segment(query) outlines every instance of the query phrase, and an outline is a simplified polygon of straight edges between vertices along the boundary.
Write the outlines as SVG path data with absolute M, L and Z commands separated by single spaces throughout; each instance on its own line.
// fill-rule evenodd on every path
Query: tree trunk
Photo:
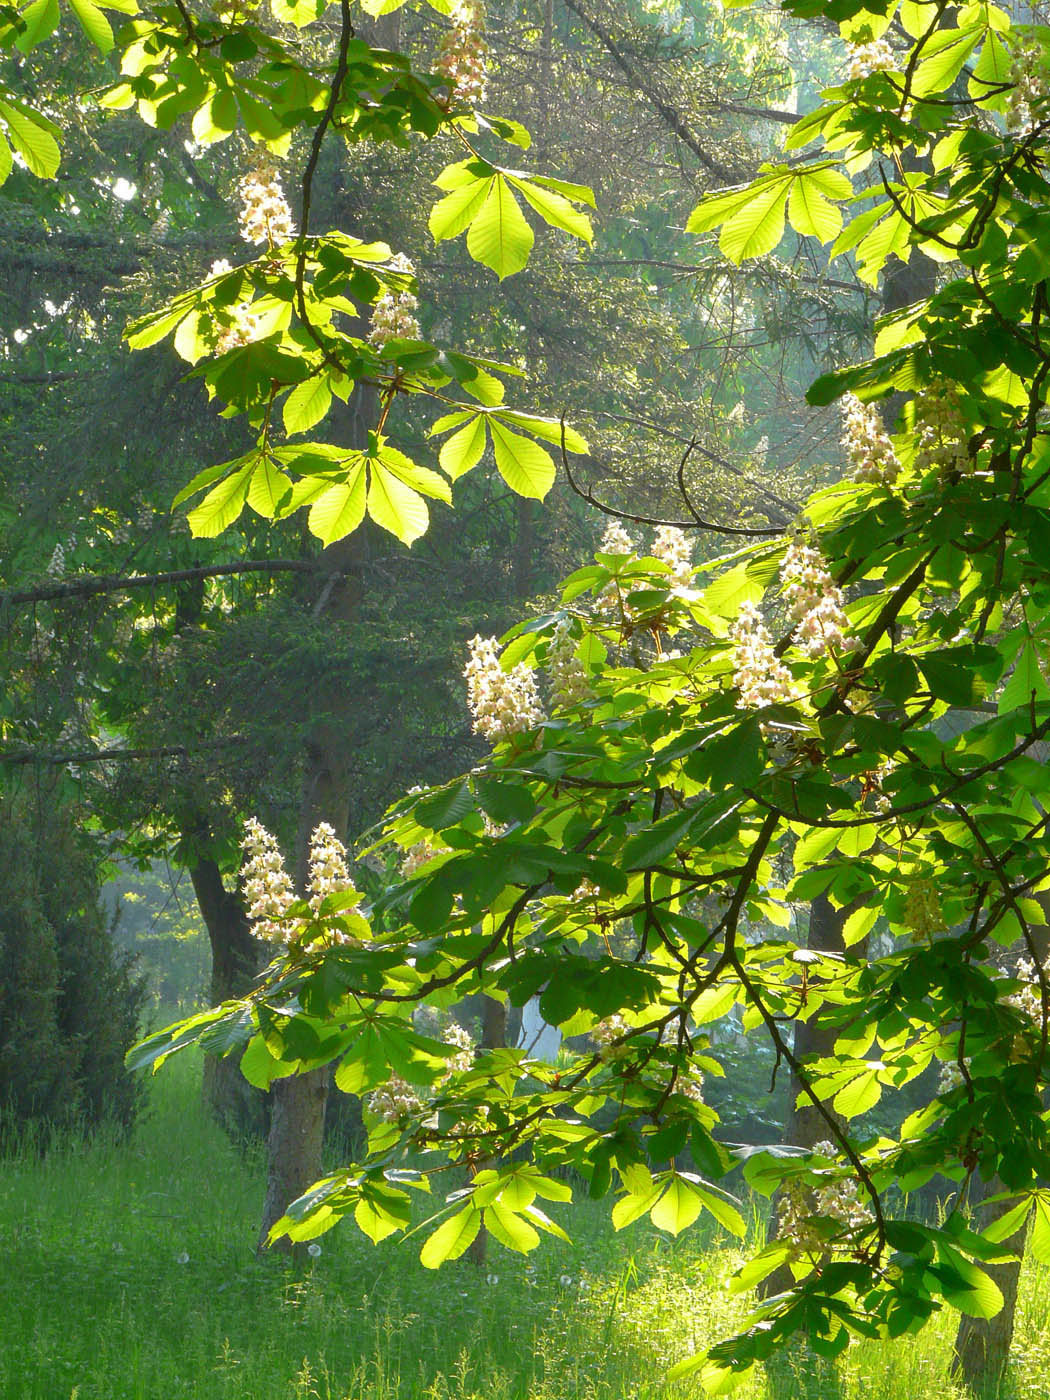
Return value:
M 212 958 L 211 1005 L 245 995 L 254 981 L 260 965 L 260 949 L 238 894 L 225 889 L 217 863 L 209 859 L 200 859 L 190 869 L 190 877 L 209 938 Z M 266 1096 L 241 1076 L 238 1056 L 222 1057 L 210 1054 L 205 1056 L 202 1091 L 205 1104 L 231 1136 L 246 1139 L 262 1139 L 267 1131 L 268 1107 Z
M 271 1091 L 273 1104 L 268 1142 L 268 1177 L 258 1248 L 265 1248 L 271 1228 L 292 1201 L 301 1195 L 322 1175 L 322 1154 L 329 1070 L 325 1067 L 275 1081 Z M 345 686 L 334 678 L 306 698 L 315 719 L 306 740 L 294 867 L 295 884 L 300 893 L 306 893 L 310 839 L 318 823 L 327 822 L 342 840 L 346 840 L 352 789 L 352 750 L 346 739 L 348 721 Z M 367 532 L 364 527 L 325 549 L 318 558 L 318 584 L 311 610 L 314 619 L 335 628 L 351 619 L 361 595 L 363 570 L 368 557 Z M 345 409 L 333 413 L 333 439 L 351 447 L 366 442 L 371 390 L 354 393 Z M 293 1245 L 285 1237 L 272 1246 L 283 1253 L 293 1253 Z
M 486 995 L 483 999 L 482 1014 L 482 1033 L 479 1049 L 493 1049 L 505 1046 L 506 1036 L 507 1014 L 505 1004 Z M 484 1266 L 487 1261 L 488 1232 L 483 1225 L 467 1251 L 467 1258 L 478 1267 Z
M 997 1396 L 1012 1344 L 1019 1283 L 1027 1232 L 1027 1222 L 1002 1245 L 1017 1255 L 1016 1260 L 1005 1264 L 984 1266 L 1002 1292 L 1005 1303 L 999 1313 L 988 1319 L 962 1315 L 955 1342 L 952 1369 L 954 1376 L 976 1396 Z M 984 1230 L 1013 1206 L 1011 1201 L 984 1204 L 986 1198 L 1000 1192 L 1003 1188 L 998 1176 L 985 1183 L 974 1179 L 972 1194 L 974 1206 L 980 1205 L 978 1229 Z
M 784 1349 L 766 1364 L 767 1379 L 771 1400 L 835 1400 L 842 1393 L 836 1363 L 813 1353 L 805 1343 L 797 1343 Z M 796 1105 L 800 1084 L 792 1074 L 789 1110 L 783 1138 L 787 1144 L 808 1149 L 831 1135 L 827 1122 L 814 1105 L 806 1100 Z M 846 911 L 835 909 L 825 895 L 819 895 L 811 903 L 807 946 L 810 950 L 841 953 L 843 949 L 842 932 Z M 814 1025 L 812 1021 L 798 1021 L 795 1025 L 793 1052 L 803 1063 L 809 1058 L 829 1055 L 833 1049 L 837 1031 Z M 759 1291 L 761 1296 L 768 1297 L 788 1289 L 794 1281 L 790 1269 L 785 1265 L 774 1271 L 764 1282 Z M 779 1202 L 775 1195 L 772 1206 L 770 1238 L 778 1228 Z

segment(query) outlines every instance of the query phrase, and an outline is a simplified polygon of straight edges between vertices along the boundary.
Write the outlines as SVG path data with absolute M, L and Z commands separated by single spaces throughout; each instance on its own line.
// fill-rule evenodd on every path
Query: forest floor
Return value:
M 666 1386 L 660 1377 L 673 1362 L 725 1334 L 746 1308 L 723 1287 L 742 1255 L 722 1232 L 692 1230 L 673 1242 L 643 1221 L 616 1235 L 608 1223 L 608 1203 L 586 1203 L 569 1221 L 574 1244 L 546 1240 L 537 1255 L 523 1258 L 492 1244 L 486 1269 L 462 1260 L 431 1274 L 418 1263 L 419 1238 L 374 1246 L 348 1224 L 321 1238 L 321 1254 L 304 1269 L 253 1255 L 263 1185 L 261 1155 L 236 1151 L 199 1108 L 199 1066 L 183 1055 L 152 1081 L 147 1109 L 130 1143 L 64 1141 L 42 1158 L 28 1154 L 0 1164 L 0 1396 L 5 1400 L 486 1400 L 677 1400 L 702 1394 L 696 1379 Z M 956 1393 L 946 1374 L 955 1314 L 947 1314 L 914 1339 L 852 1346 L 831 1376 L 810 1355 L 794 1357 L 776 1395 L 833 1400 L 950 1400 Z M 1050 1400 L 1050 1270 L 1025 1267 L 1015 1360 L 1004 1396 Z M 735 1392 L 743 1400 L 765 1400 L 774 1390 L 757 1375 Z

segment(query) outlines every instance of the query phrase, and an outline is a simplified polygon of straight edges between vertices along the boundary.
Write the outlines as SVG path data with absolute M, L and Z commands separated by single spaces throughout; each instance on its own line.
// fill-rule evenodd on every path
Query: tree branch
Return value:
M 207 578 L 231 576 L 251 573 L 316 572 L 320 566 L 316 560 L 275 560 L 271 561 L 245 561 L 223 565 L 203 566 L 154 574 L 124 576 L 116 575 L 91 575 L 43 585 L 30 589 L 0 593 L 0 609 L 18 605 L 150 588 Z

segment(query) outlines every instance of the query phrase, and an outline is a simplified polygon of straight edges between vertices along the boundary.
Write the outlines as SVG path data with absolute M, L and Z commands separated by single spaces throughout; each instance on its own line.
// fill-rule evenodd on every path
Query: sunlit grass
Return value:
M 168 1065 L 152 1086 L 150 1110 L 131 1143 L 68 1141 L 41 1161 L 30 1152 L 0 1166 L 0 1396 L 5 1400 L 350 1400 L 617 1400 L 700 1395 L 693 1380 L 668 1388 L 660 1378 L 672 1362 L 729 1332 L 746 1307 L 723 1287 L 741 1255 L 717 1229 L 671 1241 L 644 1223 L 616 1236 L 608 1225 L 607 1203 L 588 1203 L 568 1220 L 575 1243 L 551 1242 L 528 1260 L 493 1246 L 486 1268 L 462 1260 L 431 1274 L 418 1263 L 418 1240 L 374 1247 L 349 1226 L 323 1237 L 321 1255 L 305 1269 L 253 1257 L 262 1193 L 262 1160 L 237 1152 L 199 1110 L 193 1061 Z M 956 1394 L 947 1375 L 954 1316 L 947 1315 L 914 1339 L 851 1347 L 833 1379 L 804 1353 L 788 1359 L 776 1395 L 851 1400 L 949 1400 Z M 1025 1275 L 1011 1396 L 1050 1400 L 1050 1289 L 1046 1269 L 1028 1268 Z M 746 1400 L 773 1395 L 764 1375 L 754 1375 L 737 1393 Z

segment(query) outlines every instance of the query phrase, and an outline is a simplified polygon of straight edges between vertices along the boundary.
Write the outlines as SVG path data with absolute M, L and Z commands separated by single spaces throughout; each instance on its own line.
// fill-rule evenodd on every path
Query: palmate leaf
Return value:
M 780 242 L 788 219 L 796 232 L 804 236 L 814 236 L 824 243 L 835 237 L 841 227 L 842 216 L 834 201 L 847 198 L 853 193 L 849 180 L 842 172 L 825 162 L 795 170 L 777 168 L 745 188 L 730 190 L 705 199 L 693 212 L 686 225 L 687 231 L 695 233 L 709 232 L 720 227 L 719 248 L 732 261 L 737 263 L 772 252 Z
M 432 236 L 439 242 L 467 232 L 467 249 L 472 257 L 497 273 L 501 280 L 525 267 L 534 242 L 534 235 L 515 194 L 515 189 L 548 224 L 590 243 L 593 233 L 589 218 L 574 206 L 579 203 L 593 203 L 593 196 L 585 187 L 499 168 L 479 159 L 469 159 L 446 168 L 434 183 L 446 193 L 430 213 L 429 226 Z
M 548 453 L 534 441 L 511 431 L 497 417 L 490 417 L 489 424 L 497 467 L 507 484 L 520 496 L 541 500 L 548 492 L 555 479 L 556 473 L 553 461 Z

